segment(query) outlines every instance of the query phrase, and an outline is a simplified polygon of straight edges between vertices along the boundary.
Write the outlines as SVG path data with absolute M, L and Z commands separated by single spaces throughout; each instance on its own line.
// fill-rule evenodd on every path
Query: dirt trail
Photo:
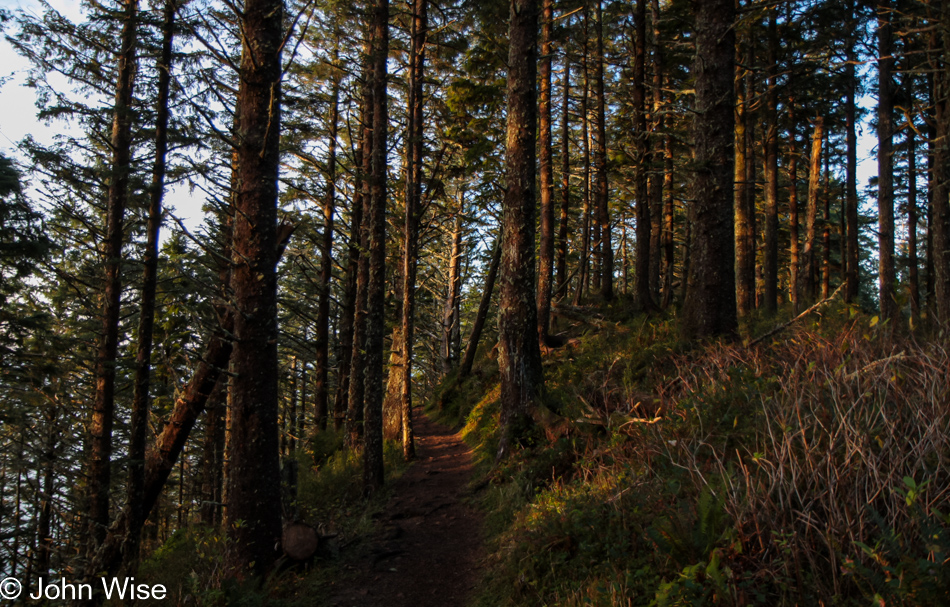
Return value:
M 393 495 L 382 515 L 382 530 L 372 541 L 366 554 L 353 565 L 352 573 L 335 585 L 329 604 L 338 607 L 463 607 L 469 599 L 479 576 L 478 566 L 482 553 L 482 522 L 480 513 L 462 500 L 467 494 L 473 468 L 472 452 L 455 432 L 431 421 L 418 408 L 413 411 L 417 440 L 417 460 L 395 484 Z

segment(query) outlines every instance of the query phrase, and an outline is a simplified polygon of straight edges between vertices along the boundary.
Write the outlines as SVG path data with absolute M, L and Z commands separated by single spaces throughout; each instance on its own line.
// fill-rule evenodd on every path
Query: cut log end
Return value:
M 314 556 L 319 546 L 320 538 L 316 529 L 304 523 L 297 522 L 285 525 L 283 530 L 282 539 L 283 550 L 288 557 L 296 561 L 304 561 L 309 559 Z

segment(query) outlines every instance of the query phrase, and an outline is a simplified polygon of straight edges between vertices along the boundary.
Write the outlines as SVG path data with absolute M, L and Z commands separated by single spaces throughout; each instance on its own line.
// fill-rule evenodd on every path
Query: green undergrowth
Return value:
M 489 557 L 476 603 L 481 606 L 516 605 L 950 605 L 950 461 L 950 358 L 942 340 L 905 336 L 841 304 L 788 329 L 751 349 L 739 341 L 689 346 L 679 340 L 674 318 L 625 318 L 618 308 L 607 309 L 598 324 L 564 328 L 569 343 L 544 357 L 545 387 L 530 438 L 504 462 L 495 464 L 499 392 L 496 361 L 482 356 L 472 377 L 460 383 L 452 377 L 430 405 L 430 411 L 459 426 L 478 455 L 478 498 L 485 513 Z M 772 326 L 768 319 L 754 319 L 747 329 L 760 335 Z
M 195 525 L 179 531 L 142 563 L 137 578 L 148 583 L 165 585 L 169 595 L 162 601 L 136 601 L 142 605 L 172 604 L 217 607 L 300 607 L 318 605 L 332 584 L 340 579 L 347 560 L 361 554 L 361 547 L 376 529 L 376 517 L 389 499 L 389 487 L 408 467 L 402 456 L 401 446 L 388 440 L 383 447 L 387 487 L 368 500 L 362 497 L 362 460 L 359 454 L 343 448 L 343 433 L 329 429 L 312 436 L 296 454 L 298 474 L 297 485 L 296 519 L 316 528 L 321 535 L 331 537 L 310 563 L 294 564 L 282 559 L 266 580 L 239 581 L 225 574 L 229 543 L 223 531 Z

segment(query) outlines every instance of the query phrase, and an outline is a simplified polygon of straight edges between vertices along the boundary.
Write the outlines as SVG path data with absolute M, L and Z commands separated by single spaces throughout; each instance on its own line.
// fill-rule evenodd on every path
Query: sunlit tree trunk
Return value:
M 535 193 L 536 161 L 535 154 L 536 138 L 538 35 L 538 0 L 510 0 L 507 140 L 506 151 L 506 189 L 503 202 L 502 248 L 499 328 L 500 412 L 500 432 L 497 459 L 503 459 L 519 443 L 531 421 L 530 412 L 543 386 L 540 352 L 537 336 L 537 313 L 535 297 L 535 262 L 534 258 L 536 199 Z
M 551 114 L 552 98 L 552 79 L 551 75 L 553 48 L 552 42 L 553 32 L 553 0 L 543 0 L 541 20 L 541 44 L 539 70 L 540 79 L 539 100 L 539 140 L 538 144 L 540 191 L 540 229 L 538 279 L 538 332 L 539 342 L 542 346 L 546 345 L 549 327 L 554 271 L 554 186 L 553 163 L 552 122 Z
M 895 265 L 893 170 L 893 97 L 891 79 L 893 60 L 892 55 L 892 34 L 890 4 L 889 0 L 882 0 L 878 5 L 878 118 L 877 122 L 878 148 L 877 158 L 878 163 L 879 306 L 881 319 L 896 320 L 898 312 L 895 289 L 896 276 Z

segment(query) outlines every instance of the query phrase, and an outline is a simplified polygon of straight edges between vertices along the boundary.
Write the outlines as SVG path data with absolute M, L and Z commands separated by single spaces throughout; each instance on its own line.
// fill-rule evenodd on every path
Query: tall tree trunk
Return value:
M 778 99 L 777 90 L 778 56 L 778 36 L 775 9 L 769 11 L 768 36 L 768 70 L 767 81 L 764 143 L 765 163 L 764 167 L 765 185 L 764 268 L 763 306 L 767 314 L 776 314 L 778 298 L 778 190 L 779 186 L 778 171 Z
M 798 195 L 798 144 L 795 107 L 795 100 L 793 96 L 788 100 L 789 114 L 789 153 L 788 163 L 789 185 L 789 196 L 788 201 L 789 213 L 790 251 L 789 269 L 790 275 L 789 281 L 790 299 L 794 314 L 799 313 L 800 301 L 800 231 Z
M 338 335 L 339 344 L 337 393 L 334 402 L 334 429 L 338 430 L 346 424 L 347 436 L 351 432 L 349 399 L 357 299 L 357 284 L 360 264 L 363 205 L 363 175 L 365 140 L 365 125 L 367 121 L 367 101 L 365 93 L 360 105 L 359 134 L 354 155 L 354 165 L 357 169 L 353 187 L 354 194 L 350 214 L 350 234 L 347 247 L 348 251 L 347 262 L 341 305 Z
M 831 241 L 830 228 L 831 230 L 830 205 L 830 158 L 832 151 L 831 149 L 825 156 L 825 164 L 823 184 L 822 242 L 821 287 L 821 299 L 827 299 L 830 295 L 830 263 Z
M 696 59 L 694 63 L 695 87 L 695 113 L 693 129 L 696 169 L 693 185 L 693 201 L 690 211 L 693 228 L 687 291 L 683 309 L 683 331 L 686 336 L 697 338 L 736 333 L 737 325 L 735 292 L 734 191 L 733 187 L 735 108 L 734 72 L 735 68 L 735 41 L 734 24 L 736 12 L 734 0 L 698 0 L 695 5 Z
M 377 0 L 370 32 L 372 44 L 372 92 L 371 96 L 373 120 L 372 125 L 371 170 L 369 175 L 370 195 L 367 217 L 367 234 L 368 266 L 366 296 L 367 306 L 365 352 L 363 487 L 364 495 L 371 496 L 381 489 L 384 480 L 382 422 L 383 386 L 383 356 L 385 323 L 384 308 L 386 233 L 388 102 L 387 95 L 387 62 L 389 54 L 389 0 Z
M 917 145 L 912 115 L 908 115 L 907 141 L 908 177 L 907 212 L 908 252 L 908 284 L 911 313 L 914 318 L 919 318 L 920 308 L 920 294 L 918 248 L 918 228 Z
M 734 170 L 735 190 L 734 205 L 735 209 L 736 271 L 736 294 L 737 308 L 739 316 L 747 316 L 754 306 L 754 268 L 755 262 L 753 221 L 748 204 L 749 190 L 752 186 L 748 179 L 748 155 L 752 153 L 748 131 L 751 125 L 749 118 L 751 101 L 748 88 L 745 84 L 745 76 L 750 66 L 744 65 L 737 68 L 735 79 L 735 88 L 737 92 L 735 115 L 735 161 Z M 746 39 L 740 41 L 736 49 L 737 56 L 743 54 L 743 43 L 751 45 L 751 26 L 743 27 L 742 37 Z
M 637 0 L 635 19 L 636 34 L 633 71 L 633 103 L 635 138 L 635 175 L 636 219 L 635 302 L 640 309 L 648 312 L 655 309 L 650 283 L 650 254 L 651 232 L 650 202 L 647 184 L 648 138 L 646 115 L 646 0 Z
M 276 229 L 279 161 L 281 54 L 283 38 L 283 2 L 279 0 L 246 0 L 242 17 L 243 46 L 235 119 L 237 167 L 231 283 L 234 294 L 234 345 L 232 357 L 231 409 L 227 522 L 232 548 L 228 564 L 234 571 L 250 568 L 259 576 L 270 570 L 278 555 L 281 532 L 280 473 L 278 433 L 277 281 L 276 277 L 277 247 Z
M 414 336 L 415 296 L 418 260 L 418 243 L 424 155 L 424 113 L 423 86 L 426 44 L 428 29 L 428 0 L 414 0 L 409 65 L 406 160 L 407 167 L 405 188 L 404 247 L 402 259 L 402 301 L 400 322 L 395 329 L 392 356 L 397 364 L 390 366 L 390 377 L 384 408 L 395 412 L 386 416 L 387 427 L 394 420 L 391 427 L 386 428 L 386 436 L 402 438 L 404 458 L 408 461 L 414 458 L 415 452 L 412 418 L 412 397 L 411 382 Z
M 587 294 L 590 275 L 591 237 L 592 230 L 591 193 L 591 150 L 589 134 L 589 93 L 590 89 L 589 50 L 589 20 L 587 4 L 585 0 L 583 8 L 583 40 L 581 58 L 581 68 L 583 79 L 580 113 L 581 117 L 582 155 L 582 214 L 583 220 L 580 265 L 578 284 L 573 300 L 574 305 L 578 305 Z
M 934 97 L 936 130 L 934 161 L 934 193 L 931 214 L 933 250 L 934 301 L 937 321 L 944 324 L 950 323 L 950 122 L 950 65 L 950 0 L 940 1 L 941 12 L 937 27 L 942 40 L 937 42 L 937 50 L 943 54 L 937 60 L 934 81 Z
M 809 301 L 813 301 L 817 296 L 817 256 L 815 251 L 817 235 L 817 217 L 821 178 L 821 158 L 824 135 L 824 120 L 822 116 L 818 116 L 815 120 L 809 166 L 808 195 L 806 217 L 806 232 L 800 272 L 802 283 L 800 290 Z
M 529 413 L 539 394 L 543 381 L 537 331 L 535 292 L 535 212 L 536 136 L 538 36 L 538 0 L 510 0 L 507 142 L 506 149 L 507 188 L 503 202 L 501 290 L 499 322 L 500 416 L 500 434 L 497 458 L 502 459 L 520 442 L 531 419 Z
M 145 522 L 141 512 L 142 495 L 144 490 L 144 468 L 150 400 L 149 392 L 156 292 L 157 287 L 159 235 L 162 221 L 162 203 L 166 168 L 172 52 L 177 0 L 166 0 L 162 30 L 163 39 L 160 59 L 158 63 L 158 94 L 155 125 L 155 153 L 149 195 L 147 239 L 143 262 L 143 284 L 141 297 L 135 377 L 130 432 L 127 497 L 130 508 L 129 534 L 124 549 L 126 565 L 131 573 L 136 572 L 142 528 Z
M 650 0 L 652 72 L 652 94 L 651 127 L 649 163 L 650 170 L 649 183 L 649 194 L 651 209 L 651 247 L 650 256 L 651 264 L 650 275 L 651 295 L 655 301 L 661 301 L 666 290 L 663 269 L 666 240 L 666 219 L 663 194 L 665 182 L 665 174 L 660 170 L 663 153 L 660 143 L 665 137 L 662 133 L 665 124 L 662 113 L 663 93 L 663 56 L 660 42 L 659 19 L 659 0 Z
M 878 70 L 879 74 L 878 89 L 878 119 L 877 124 L 878 146 L 879 284 L 879 303 L 881 319 L 896 321 L 898 313 L 895 290 L 896 275 L 894 256 L 895 250 L 894 227 L 893 160 L 893 108 L 894 104 L 891 81 L 893 59 L 891 55 L 892 51 L 891 3 L 887 0 L 881 0 L 878 5 Z
M 540 230 L 538 280 L 538 334 L 539 342 L 542 346 L 546 345 L 549 329 L 554 270 L 554 186 L 553 163 L 552 122 L 551 114 L 552 98 L 552 79 L 551 75 L 553 50 L 552 40 L 553 34 L 553 0 L 543 0 L 541 20 L 541 44 L 539 70 L 540 79 L 539 100 L 539 139 L 538 146 L 540 177 Z
M 562 114 L 561 137 L 561 201 L 557 239 L 556 286 L 554 297 L 560 300 L 566 296 L 568 289 L 567 256 L 568 246 L 568 223 L 570 207 L 570 73 L 571 67 L 567 52 L 565 52 L 564 69 L 562 81 Z
M 211 394 L 208 398 L 204 424 L 205 431 L 202 461 L 202 491 L 203 501 L 200 511 L 201 522 L 208 527 L 216 527 L 220 521 L 222 496 L 221 494 L 223 477 L 223 452 L 225 431 L 226 385 L 227 381 L 219 378 Z
M 462 217 L 464 206 L 464 190 L 460 189 L 458 193 L 458 206 L 454 214 L 450 249 L 446 298 L 443 305 L 441 340 L 442 371 L 446 374 L 451 372 L 456 362 L 453 357 L 452 339 L 455 329 L 457 301 L 460 295 L 461 278 Z
M 600 297 L 605 301 L 610 301 L 613 297 L 613 252 L 611 240 L 611 222 L 609 208 L 609 196 L 607 166 L 606 120 L 606 102 L 604 80 L 604 67 L 605 63 L 602 2 L 598 0 L 596 6 L 596 58 L 594 90 L 596 107 L 596 114 L 593 159 L 596 178 L 594 189 L 596 212 L 598 216 L 600 261 Z
M 37 527 L 37 548 L 36 563 L 34 570 L 40 578 L 45 580 L 49 574 L 53 547 L 53 538 L 51 537 L 54 483 L 56 479 L 55 464 L 59 448 L 59 433 L 58 420 L 60 411 L 58 406 L 53 405 L 48 408 L 44 415 L 46 424 L 47 436 L 41 460 L 42 468 L 42 488 L 39 497 L 39 513 Z
M 851 303 L 857 300 L 859 292 L 859 265 L 857 167 L 856 100 L 857 79 L 855 65 L 857 61 L 856 48 L 856 34 L 852 33 L 847 44 L 845 69 L 846 89 L 846 103 L 845 107 L 846 123 L 846 233 L 846 255 L 845 259 L 846 275 L 845 301 Z M 855 1 L 851 0 L 849 4 L 849 19 L 852 23 L 851 31 L 856 31 Z
M 372 96 L 372 68 L 370 64 L 373 48 L 367 43 L 366 53 L 367 61 L 364 72 L 363 103 L 364 107 L 361 131 L 362 162 L 358 182 L 359 196 L 354 196 L 354 207 L 358 201 L 361 207 L 359 233 L 356 240 L 358 244 L 354 280 L 354 284 L 352 341 L 349 345 L 350 353 L 346 422 L 347 445 L 352 449 L 357 448 L 362 442 L 364 434 L 365 342 L 366 337 L 367 289 L 369 270 L 369 261 L 367 255 L 362 253 L 368 249 L 369 207 L 371 203 L 370 184 L 374 111 Z
M 501 257 L 501 250 L 500 243 L 496 243 L 493 248 L 492 256 L 486 276 L 485 283 L 473 326 L 460 366 L 458 377 L 464 380 L 471 372 L 478 344 L 488 315 Z
M 109 511 L 111 476 L 112 430 L 114 422 L 116 366 L 118 351 L 120 308 L 122 289 L 120 271 L 123 241 L 123 224 L 130 180 L 132 139 L 131 130 L 133 114 L 132 104 L 137 40 L 137 0 L 125 0 L 123 22 L 117 68 L 111 139 L 112 156 L 111 171 L 107 196 L 105 238 L 101 248 L 104 265 L 104 288 L 102 296 L 102 329 L 100 334 L 95 367 L 96 388 L 90 426 L 91 444 L 88 484 L 90 500 L 88 513 L 90 547 L 93 551 L 105 538 L 110 518 Z
M 324 225 L 321 244 L 321 264 L 315 342 L 315 384 L 314 388 L 315 410 L 315 422 L 319 430 L 326 430 L 329 413 L 329 391 L 328 378 L 329 356 L 330 300 L 330 282 L 332 277 L 333 255 L 332 245 L 333 241 L 336 188 L 336 164 L 339 112 L 340 75 L 335 72 L 332 88 L 330 107 L 330 128 L 328 143 L 326 189 L 323 207 Z

